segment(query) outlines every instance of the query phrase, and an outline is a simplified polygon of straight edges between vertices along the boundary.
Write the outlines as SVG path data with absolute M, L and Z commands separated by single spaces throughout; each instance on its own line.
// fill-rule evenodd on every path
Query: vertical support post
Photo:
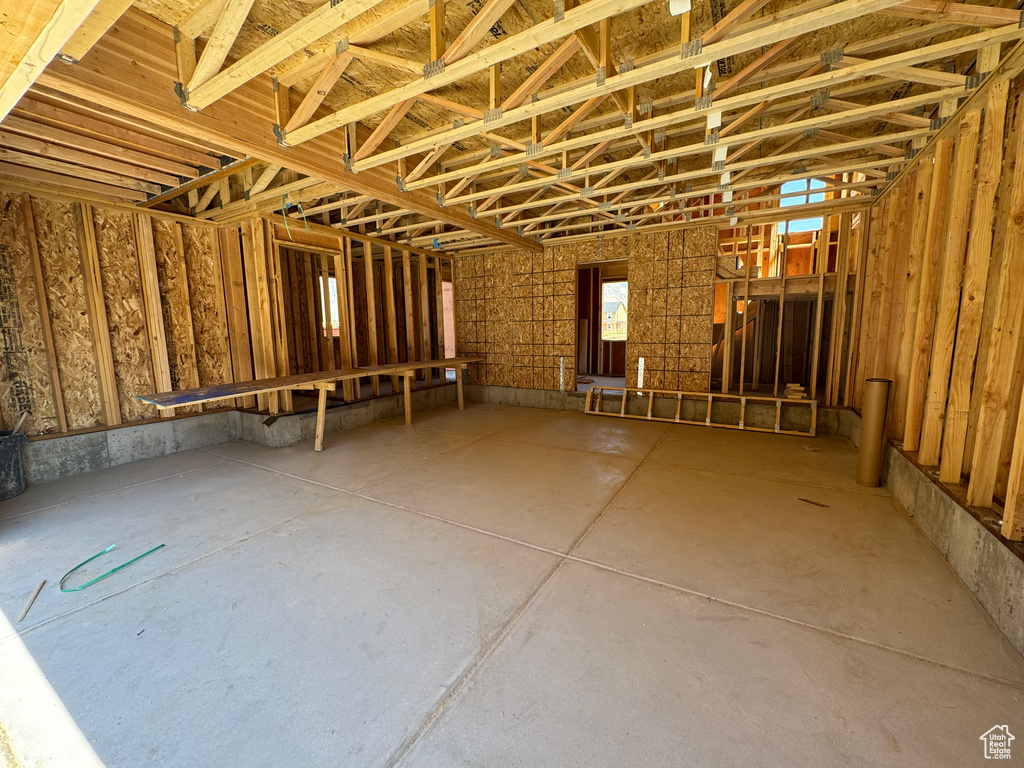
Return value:
M 458 404 L 459 410 L 464 410 L 464 371 L 466 367 L 465 363 L 457 366 L 455 370 L 456 376 L 456 383 Z
M 981 114 L 979 109 L 969 111 L 960 123 L 953 172 L 948 231 L 941 259 L 941 263 L 933 339 L 919 449 L 918 462 L 926 467 L 939 464 L 942 433 L 959 309 L 970 211 L 970 198 L 972 193 Z
M 412 401 L 411 399 L 413 386 L 412 381 L 414 377 L 414 371 L 408 371 L 403 373 L 403 394 L 405 418 L 405 423 L 408 427 L 412 425 Z
M 328 386 L 324 385 L 317 386 L 318 394 L 318 403 L 314 450 L 320 453 L 323 449 L 323 445 L 325 426 L 325 417 L 327 393 Z
M 779 377 L 781 361 L 785 296 L 785 285 L 789 238 L 788 225 L 788 220 L 786 224 L 786 232 L 783 237 L 783 243 L 779 261 L 780 282 L 779 305 L 777 328 L 775 366 L 774 375 L 773 396 L 778 398 L 779 382 Z
M 722 394 L 727 394 L 730 390 L 732 375 L 732 365 L 734 353 L 735 316 L 736 301 L 734 291 L 734 282 L 730 280 L 725 283 L 726 288 L 725 295 L 725 308 L 723 340 L 722 387 Z
M 928 220 L 924 255 L 921 265 L 921 282 L 908 385 L 903 445 L 905 450 L 914 451 L 918 450 L 923 413 L 938 287 L 938 277 L 943 240 L 946 232 L 947 216 L 953 148 L 953 137 L 941 138 L 937 143 L 928 210 Z
M 79 202 L 75 207 L 75 223 L 78 235 L 84 291 L 100 390 L 101 407 L 105 424 L 112 427 L 121 423 L 120 407 L 107 319 L 91 205 Z
M 392 363 L 399 362 L 398 357 L 397 323 L 395 293 L 394 288 L 394 271 L 391 245 L 384 245 L 384 263 L 385 317 L 387 348 L 387 362 Z M 397 394 L 399 387 L 399 376 L 392 374 L 391 379 L 392 394 Z
M 743 298 L 744 304 L 741 343 L 741 357 L 739 373 L 739 394 L 743 396 L 744 392 L 747 352 L 747 342 L 750 307 L 749 294 L 751 267 L 751 232 L 750 225 L 746 226 L 747 241 L 746 250 L 744 254 L 744 289 Z
M 362 240 L 367 318 L 367 342 L 369 359 L 368 364 L 372 366 L 378 365 L 377 326 L 376 301 L 372 252 L 372 245 L 370 241 Z M 376 396 L 380 395 L 379 382 L 379 376 L 371 376 L 372 395 Z
M 949 393 L 949 401 L 945 420 L 940 467 L 940 482 L 956 484 L 960 482 L 967 436 L 972 384 L 988 287 L 988 276 L 993 234 L 994 203 L 1001 176 L 1005 121 L 1009 81 L 1003 80 L 991 88 L 986 102 L 979 160 L 977 187 L 974 195 L 971 229 L 965 267 Z M 1007 506 L 1011 503 L 1008 491 Z
M 339 347 L 340 359 L 339 364 L 342 369 L 352 369 L 352 353 L 350 343 L 351 337 L 349 323 L 348 298 L 348 290 L 347 286 L 350 280 L 345 261 L 345 242 L 348 238 L 340 237 L 338 243 L 338 249 L 334 255 L 335 282 L 336 298 L 339 310 Z M 346 379 L 342 382 L 343 398 L 349 402 L 357 398 L 358 382 L 354 382 L 350 379 Z
M 413 298 L 410 254 L 409 250 L 402 250 L 403 291 L 406 339 L 407 362 L 412 362 L 416 360 L 415 345 L 415 330 L 413 318 Z M 407 387 L 414 379 L 406 377 L 403 382 Z

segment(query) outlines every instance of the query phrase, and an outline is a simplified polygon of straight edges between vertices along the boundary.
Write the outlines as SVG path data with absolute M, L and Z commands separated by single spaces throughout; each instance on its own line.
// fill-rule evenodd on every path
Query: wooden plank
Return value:
M 333 256 L 336 282 L 336 299 L 339 309 L 339 347 L 340 353 L 339 362 L 342 368 L 353 367 L 352 351 L 350 342 L 351 336 L 349 323 L 348 292 L 347 286 L 351 278 L 346 268 L 344 251 L 345 247 L 344 242 L 345 238 L 338 238 L 338 247 Z M 353 400 L 354 394 L 353 382 L 346 380 L 343 384 L 343 395 L 347 401 Z
M 774 373 L 773 396 L 778 397 L 780 367 L 782 354 L 782 343 L 785 300 L 787 255 L 789 239 L 788 222 L 787 223 L 787 231 L 783 236 L 782 247 L 779 257 L 779 269 L 780 283 L 778 305 L 778 314 Z
M 84 290 L 100 388 L 101 407 L 106 425 L 115 426 L 121 423 L 120 408 L 102 285 L 98 253 L 92 219 L 92 209 L 88 204 L 80 203 L 75 206 L 75 223 L 78 239 Z
M 941 443 L 959 310 L 974 177 L 981 118 L 981 109 L 966 112 L 960 123 L 956 144 L 956 154 L 951 181 L 952 185 L 948 229 L 942 256 L 926 398 L 918 454 L 918 463 L 927 466 L 939 465 Z
M 938 287 L 938 277 L 942 247 L 948 221 L 950 183 L 954 138 L 948 137 L 939 141 L 937 145 L 928 206 L 928 219 L 923 257 L 921 261 L 921 281 L 911 358 L 903 442 L 905 450 L 914 451 L 918 449 L 923 413 Z
M 96 43 L 110 28 L 132 4 L 133 0 L 100 0 L 85 21 L 72 35 L 66 44 L 62 47 L 59 55 L 66 63 L 77 63 Z
M 431 341 L 429 308 L 430 302 L 428 280 L 427 257 L 420 255 L 418 259 L 418 273 L 419 323 L 422 359 L 431 357 Z M 432 385 L 433 374 L 431 369 L 424 369 L 424 378 L 427 385 Z
M 1011 397 L 1015 395 L 1010 389 L 1016 363 L 1015 355 L 1024 307 L 1024 282 L 1018 278 L 1024 273 L 1024 173 L 1014 173 L 1010 184 L 1007 215 L 998 224 L 1003 230 L 1001 265 L 993 291 L 994 305 L 993 323 L 975 437 L 967 499 L 972 506 L 991 507 L 994 493 L 1004 432 L 1014 427 L 1007 423 Z M 1017 169 L 1024 168 L 1024 131 L 1017 129 L 1014 163 Z M 1018 100 L 1017 122 L 1024 119 L 1024 100 Z
M 317 282 L 318 271 L 315 266 L 316 254 L 310 253 L 303 253 L 300 258 L 302 276 L 303 292 L 305 296 L 305 306 L 307 321 L 306 327 L 307 343 L 309 347 L 313 370 L 321 371 L 326 369 L 323 338 L 320 328 L 321 318 L 319 311 L 320 304 Z
M 723 337 L 722 347 L 723 351 L 722 364 L 722 392 L 728 394 L 731 388 L 732 372 L 732 361 L 734 352 L 735 310 L 734 281 L 727 281 L 725 286 Z
M 268 245 L 267 250 L 270 263 L 270 279 L 273 296 L 273 305 L 274 323 L 276 327 L 274 336 L 276 371 L 276 376 L 286 376 L 293 372 L 289 368 L 290 357 L 287 328 L 288 324 L 285 312 L 284 290 L 282 274 L 283 270 L 282 253 L 281 248 Z M 290 392 L 281 392 L 280 406 L 286 413 L 294 410 L 293 404 Z
M 322 5 L 283 31 L 223 70 L 189 88 L 187 96 L 188 105 L 194 109 L 203 109 L 281 62 L 307 45 L 321 38 L 379 4 L 382 0 L 348 0 L 340 4 L 329 3 Z
M 334 348 L 334 331 L 330 297 L 329 270 L 329 257 L 325 254 L 320 254 L 317 258 L 320 267 L 321 289 L 324 323 L 323 335 L 325 339 L 326 359 L 326 365 L 328 369 L 336 369 L 336 362 Z
M 416 355 L 415 339 L 416 337 L 413 313 L 412 271 L 409 251 L 402 250 L 403 297 L 405 329 L 406 335 L 406 360 L 416 360 Z M 406 384 L 411 380 L 406 379 Z
M 387 363 L 394 363 L 399 361 L 398 349 L 396 303 L 395 299 L 394 282 L 395 274 L 391 246 L 384 246 L 384 284 L 385 306 L 385 322 L 387 353 Z M 395 374 L 391 379 L 392 393 L 397 393 L 399 377 Z
M 180 182 L 178 177 L 143 167 L 52 144 L 33 138 L 0 130 L 0 146 L 9 149 L 53 159 L 55 163 L 78 165 L 109 172 L 124 177 L 131 177 L 157 184 L 175 186 Z
M 334 383 L 340 381 L 353 381 L 363 377 L 395 374 L 405 375 L 412 371 L 428 368 L 447 367 L 453 368 L 483 361 L 483 357 L 473 356 L 458 357 L 404 362 L 357 368 L 351 368 L 255 380 L 250 382 L 235 382 L 164 393 L 158 393 L 136 396 L 140 400 L 162 408 L 169 408 L 201 404 L 246 395 L 274 393 L 285 390 L 312 389 L 319 385 Z
M 435 323 L 434 324 L 434 339 L 438 357 L 445 357 L 444 320 L 441 257 L 434 257 L 434 291 L 433 302 Z M 443 368 L 439 370 L 440 383 L 446 383 L 446 372 Z
M 258 379 L 270 378 L 276 371 L 276 361 L 274 357 L 268 286 L 267 285 L 265 243 L 262 220 L 258 215 L 249 218 L 242 224 L 242 240 L 252 344 L 254 376 Z M 259 395 L 258 403 L 260 410 L 269 409 L 273 414 L 279 411 L 277 392 Z
M 348 277 L 346 281 L 347 300 L 350 353 L 353 367 L 358 366 L 359 362 L 357 335 L 355 290 L 355 274 L 353 264 L 351 238 L 344 238 L 344 249 L 346 273 Z M 361 390 L 359 382 L 353 382 L 357 396 L 361 398 Z
M 858 362 L 861 357 L 859 347 L 861 336 L 860 328 L 863 312 L 865 277 L 867 269 L 866 263 L 869 240 L 867 233 L 869 215 L 865 212 L 860 215 L 859 225 L 853 229 L 851 251 L 854 262 L 854 291 L 850 309 L 851 317 L 846 365 L 846 377 L 842 401 L 843 405 L 850 407 L 854 406 L 858 385 Z
M 146 324 L 154 384 L 158 393 L 172 391 L 172 381 L 168 356 L 158 273 L 153 236 L 151 217 L 145 214 L 136 214 L 133 218 L 141 282 L 143 306 Z M 174 409 L 159 412 L 161 416 L 174 416 Z
M 368 359 L 369 366 L 374 366 L 378 364 L 378 344 L 376 298 L 374 280 L 374 273 L 371 243 L 363 241 L 363 262 L 367 320 L 366 324 Z M 371 380 L 372 393 L 375 397 L 380 395 L 379 382 L 379 377 L 373 376 Z
M 232 374 L 235 382 L 252 380 L 253 376 L 248 317 L 246 313 L 244 275 L 242 262 L 239 230 L 232 228 L 223 228 L 218 230 L 222 275 L 222 281 L 224 288 L 226 313 L 228 321 L 228 335 L 231 352 Z M 244 408 L 254 407 L 256 403 L 255 398 L 247 397 L 238 400 L 237 404 Z
M 114 142 L 134 143 L 142 136 L 129 131 L 120 130 L 114 125 L 108 126 L 111 134 L 107 139 L 99 139 L 38 121 L 47 120 L 63 124 L 80 116 L 25 97 L 14 112 L 3 123 L 3 127 L 9 134 L 15 134 L 50 145 L 54 145 L 112 160 L 132 167 L 154 169 L 157 173 L 195 179 L 199 174 L 195 168 L 180 161 L 123 146 Z M 83 130 L 99 131 L 104 124 L 80 115 Z M 165 143 L 154 140 L 155 145 L 162 148 Z
M 219 72 L 231 49 L 255 0 L 226 0 L 224 8 L 214 25 L 213 30 L 190 78 L 186 85 L 188 90 L 194 90 L 211 79 Z
M 59 3 L 43 0 L 24 7 L 17 13 L 5 13 L 4 34 L 0 40 L 4 45 L 5 51 L 0 64 L 0 120 L 4 119 L 51 61 L 68 42 L 97 6 L 99 0 L 63 0 Z
M 940 482 L 958 484 L 961 478 L 970 407 L 972 378 L 977 356 L 984 309 L 987 298 L 989 264 L 993 235 L 994 202 L 1001 174 L 1005 117 L 1009 82 L 1004 80 L 990 91 L 985 108 L 976 186 L 971 217 L 972 223 L 965 266 L 949 392 L 949 399 L 945 421 L 940 466 Z
M 911 361 L 913 356 L 914 330 L 917 320 L 921 291 L 921 265 L 925 256 L 925 251 L 933 162 L 931 156 L 920 159 L 915 178 L 915 190 L 913 202 L 913 217 L 911 229 L 907 271 L 905 309 L 899 336 L 899 349 L 897 366 L 894 374 L 893 411 L 894 417 L 893 427 L 899 435 L 904 432 Z

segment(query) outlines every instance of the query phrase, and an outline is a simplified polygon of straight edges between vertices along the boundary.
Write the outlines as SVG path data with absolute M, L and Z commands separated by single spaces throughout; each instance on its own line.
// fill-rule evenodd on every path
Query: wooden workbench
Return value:
M 316 433 L 314 451 L 322 451 L 324 434 L 327 392 L 335 389 L 337 382 L 379 375 L 398 375 L 403 377 L 403 393 L 406 425 L 412 425 L 411 400 L 413 378 L 417 370 L 437 368 L 454 368 L 456 372 L 456 384 L 459 409 L 464 409 L 463 372 L 469 363 L 482 361 L 482 357 L 457 357 L 453 358 L 342 369 L 241 382 L 220 384 L 190 389 L 136 396 L 138 400 L 151 404 L 160 409 L 167 409 L 210 402 L 242 396 L 289 390 L 314 389 L 318 391 L 318 403 Z

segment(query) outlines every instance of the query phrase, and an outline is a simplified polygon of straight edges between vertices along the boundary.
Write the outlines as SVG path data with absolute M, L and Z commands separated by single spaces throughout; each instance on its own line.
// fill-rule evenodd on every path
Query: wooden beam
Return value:
M 1019 11 L 1012 8 L 994 7 L 965 3 L 946 2 L 939 0 L 911 0 L 881 11 L 887 15 L 932 21 L 941 19 L 972 27 L 976 26 L 992 28 L 1020 22 Z
M 917 315 L 914 330 L 914 339 L 911 351 L 903 443 L 906 450 L 918 450 L 927 384 L 928 362 L 930 358 L 942 244 L 946 229 L 953 149 L 953 138 L 947 136 L 937 145 L 929 198 L 924 250 L 920 268 L 920 284 Z
M 952 171 L 948 229 L 943 250 L 926 398 L 917 462 L 926 466 L 938 465 L 945 417 L 948 388 L 959 314 L 965 250 L 967 243 L 971 198 L 974 188 L 975 165 L 982 110 L 976 109 L 966 113 L 960 123 L 956 144 L 956 155 Z
M 140 272 L 143 304 L 154 383 L 157 392 L 171 392 L 172 384 L 166 340 L 160 289 L 152 229 L 152 218 L 145 214 L 134 214 L 133 220 Z M 173 410 L 160 412 L 162 416 L 174 416 Z
M 5 131 L 0 128 L 0 147 L 51 159 L 56 163 L 69 163 L 112 173 L 116 175 L 168 186 L 177 186 L 181 181 L 175 176 L 70 148 L 64 147 L 29 137 Z
M 293 146 L 344 125 L 357 122 L 422 93 L 449 85 L 527 50 L 551 43 L 601 18 L 628 11 L 643 5 L 646 0 L 590 0 L 585 5 L 566 12 L 560 20 L 548 19 L 530 27 L 525 31 L 467 56 L 433 75 L 370 98 L 315 121 L 293 133 L 286 134 L 282 140 Z M 888 5 L 896 0 L 866 0 Z
M 323 37 L 378 5 L 382 0 L 347 0 L 343 3 L 326 3 L 220 72 L 207 79 L 197 82 L 197 87 L 188 89 L 183 95 L 186 104 L 192 109 L 201 110 L 281 62 L 307 45 Z
M 987 294 L 996 196 L 1002 170 L 1004 130 L 1009 82 L 1005 80 L 990 90 L 985 107 L 976 187 L 972 204 L 971 227 L 963 279 L 949 392 L 949 398 L 944 427 L 939 480 L 944 483 L 957 484 L 961 481 L 970 407 L 971 390 Z
M 501 105 L 502 112 L 512 110 L 526 102 L 549 79 L 580 49 L 579 38 L 571 37 L 565 41 L 532 72 L 515 91 L 507 97 Z
M 222 15 L 224 11 L 226 0 L 201 0 L 177 26 L 183 36 L 193 39 L 198 37 L 211 28 Z
M 134 0 L 100 0 L 81 26 L 76 30 L 68 41 L 62 48 L 59 55 L 61 59 L 68 63 L 77 63 L 96 43 L 123 14 L 131 5 Z
M 99 384 L 100 406 L 102 410 L 104 423 L 108 426 L 115 426 L 121 423 L 120 407 L 104 296 L 91 206 L 85 203 L 77 203 L 74 209 L 75 225 L 78 239 L 84 292 Z
M 0 120 L 6 117 L 12 109 L 98 5 L 99 0 L 63 0 L 59 2 L 42 0 L 29 4 L 15 12 L 13 8 L 5 16 L 5 22 L 0 32 L 0 41 L 5 54 L 0 59 Z
M 836 13 L 849 12 L 855 17 L 854 6 L 839 4 L 802 18 L 799 28 L 774 28 L 764 39 L 748 40 L 742 35 L 705 48 L 701 53 L 685 59 L 668 58 L 608 79 L 600 87 L 591 83 L 551 95 L 506 112 L 486 125 L 476 122 L 447 130 L 442 134 L 408 141 L 398 148 L 377 154 L 373 159 L 357 165 L 356 169 L 361 171 L 403 156 L 420 153 L 443 137 L 444 141 L 460 141 L 476 135 L 485 130 L 495 130 L 532 117 L 535 113 L 544 113 L 675 73 L 687 68 L 687 63 L 711 62 L 721 57 L 782 40 L 837 20 Z M 808 78 L 794 79 L 746 93 L 731 96 L 716 105 L 721 111 L 756 104 L 766 100 L 794 95 L 818 88 L 826 88 L 872 75 L 882 75 L 894 66 L 916 64 L 967 50 L 974 50 L 998 39 L 1013 40 L 1020 37 L 1022 31 L 1015 26 L 967 36 L 841 69 L 826 71 Z M 656 130 L 682 122 L 703 121 L 707 115 L 691 106 L 683 109 L 657 114 L 633 125 L 634 132 Z M 610 128 L 545 148 L 543 154 L 548 155 L 610 139 L 621 139 L 621 128 Z M 367 110 L 355 107 L 309 124 L 302 135 L 287 138 L 290 144 L 332 129 L 329 124 L 359 116 Z M 406 93 L 401 89 L 390 93 Z M 877 0 L 883 4 L 892 0 Z M 383 105 L 390 100 L 381 98 Z
M 391 246 L 384 246 L 384 282 L 385 304 L 385 321 L 387 353 L 387 363 L 399 363 L 398 348 L 396 304 L 394 286 L 395 274 Z M 392 375 L 391 379 L 392 393 L 397 393 L 399 387 L 397 375 Z
M 372 243 L 363 240 L 363 254 L 364 284 L 366 299 L 366 334 L 369 366 L 379 365 L 378 352 L 376 297 L 372 251 Z M 379 377 L 373 376 L 371 380 L 372 393 L 375 397 L 380 395 L 379 382 Z
M 244 278 L 239 231 L 233 228 L 222 228 L 218 231 L 222 278 L 225 301 L 225 309 L 228 325 L 228 337 L 231 355 L 232 379 L 235 383 L 253 380 L 249 327 L 246 311 Z M 249 396 L 236 399 L 236 404 L 241 407 L 252 408 L 256 402 L 254 397 Z
M 188 82 L 183 84 L 187 91 L 192 91 L 207 82 L 219 72 L 231 49 L 252 7 L 254 0 L 226 0 L 224 9 L 215 24 L 213 30 Z
M 368 157 L 390 134 L 394 128 L 415 104 L 416 99 L 409 99 L 394 106 L 354 154 L 353 159 L 358 160 Z
M 1004 433 L 1014 425 L 1007 424 L 1011 398 L 1017 394 L 1011 390 L 1024 305 L 1024 282 L 1019 278 L 1024 272 L 1024 173 L 1015 172 L 1010 183 L 1007 213 L 997 224 L 1003 228 L 1001 262 L 997 281 L 991 292 L 994 302 L 992 333 L 988 343 L 986 369 L 981 391 L 982 397 L 976 429 L 967 499 L 971 506 L 991 507 L 994 494 Z M 1018 128 L 1013 156 L 1015 169 L 1024 169 L 1024 132 Z M 1024 117 L 1024 100 L 1019 100 L 1016 118 L 1018 126 Z
M 403 300 L 406 342 L 406 361 L 416 360 L 415 338 L 416 334 L 415 330 L 413 305 L 412 275 L 410 254 L 408 250 L 402 250 L 402 259 Z M 404 380 L 408 384 L 413 383 L 411 377 Z
M 279 127 L 283 124 L 285 132 L 293 130 L 306 124 L 320 106 L 351 62 L 353 57 L 350 52 L 345 52 L 331 58 L 319 75 L 312 88 L 306 93 L 297 109 L 292 112 L 290 118 L 284 123 L 278 123 Z
M 443 58 L 446 46 L 445 13 L 445 0 L 431 0 L 429 15 L 429 41 L 430 61 L 433 62 Z
M 445 65 L 452 64 L 468 55 L 484 38 L 508 8 L 513 4 L 514 0 L 487 0 L 470 22 L 456 38 L 444 53 Z

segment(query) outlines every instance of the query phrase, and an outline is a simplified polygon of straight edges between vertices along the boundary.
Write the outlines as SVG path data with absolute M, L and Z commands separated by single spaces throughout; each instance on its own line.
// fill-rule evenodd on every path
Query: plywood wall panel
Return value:
M 636 382 L 639 357 L 645 357 L 645 386 L 706 391 L 710 385 L 710 356 L 716 235 L 712 227 L 681 232 L 646 234 L 548 247 L 540 255 L 526 251 L 462 257 L 455 261 L 455 311 L 459 353 L 485 356 L 485 362 L 470 372 L 472 383 L 530 388 L 558 389 L 561 383 L 561 365 L 564 358 L 566 389 L 575 388 L 577 360 L 576 279 L 578 265 L 604 261 L 627 260 L 629 287 L 629 332 L 626 375 L 629 384 Z
M 134 397 L 155 391 L 147 332 L 135 239 L 131 237 L 132 229 L 131 214 L 123 211 L 94 207 L 92 221 L 94 227 L 118 397 L 118 405 L 123 421 L 156 417 L 156 408 L 137 401 Z
M 26 230 L 23 199 L 19 195 L 0 193 L 0 419 L 8 430 L 26 409 L 30 413 L 22 427 L 27 435 L 58 431 L 59 427 L 42 326 L 43 319 L 38 300 Z
M 163 312 L 166 341 L 173 390 L 189 389 L 200 386 L 195 350 L 195 340 L 192 323 L 188 279 L 184 256 L 183 236 L 178 222 L 153 218 L 153 236 Z M 179 410 L 185 412 L 199 412 L 200 406 L 190 406 Z
M 206 226 L 181 225 L 185 264 L 189 289 L 188 294 L 193 330 L 193 339 L 198 339 L 201 343 L 195 344 L 195 357 L 200 386 L 205 386 L 233 381 L 224 292 L 216 230 Z
M 34 198 L 32 202 L 36 233 L 51 318 L 57 364 L 61 382 L 69 428 L 74 429 L 102 426 L 99 383 L 81 270 L 81 260 L 75 226 L 74 211 L 76 204 Z

